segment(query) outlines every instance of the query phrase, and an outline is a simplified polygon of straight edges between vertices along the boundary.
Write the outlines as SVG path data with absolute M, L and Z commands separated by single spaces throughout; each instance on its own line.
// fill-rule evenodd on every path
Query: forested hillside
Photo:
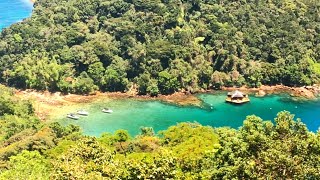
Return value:
M 0 143 L 0 179 L 7 180 L 23 179 L 27 180 L 42 179 L 81 179 L 85 180 L 114 179 L 224 179 L 320 179 L 320 134 L 308 131 L 305 125 L 299 120 L 295 120 L 289 112 L 280 112 L 275 119 L 275 123 L 265 121 L 255 116 L 248 116 L 239 130 L 227 128 L 214 128 L 194 123 L 180 123 L 165 130 L 156 135 L 152 128 L 142 127 L 139 135 L 132 137 L 124 130 L 117 130 L 114 134 L 105 133 L 98 137 L 90 137 L 83 135 L 78 127 L 72 125 L 63 127 L 57 123 L 48 124 L 40 121 L 34 115 L 32 107 L 28 101 L 19 101 L 12 95 L 12 91 L 0 85 L 0 104 L 1 108 L 0 117 L 1 126 Z
M 316 0 L 271 0 L 267 1 L 247 0 L 136 0 L 38 0 L 35 4 L 35 8 L 31 17 L 22 23 L 16 24 L 6 29 L 1 33 L 0 42 L 0 60 L 2 76 L 0 80 L 14 87 L 80 93 L 88 93 L 98 89 L 105 91 L 125 91 L 131 87 L 137 87 L 140 94 L 167 94 L 183 89 L 191 92 L 195 92 L 201 89 L 216 88 L 223 86 L 235 86 L 246 85 L 254 87 L 264 84 L 282 84 L 293 86 L 310 85 L 319 81 L 320 73 L 320 1 Z

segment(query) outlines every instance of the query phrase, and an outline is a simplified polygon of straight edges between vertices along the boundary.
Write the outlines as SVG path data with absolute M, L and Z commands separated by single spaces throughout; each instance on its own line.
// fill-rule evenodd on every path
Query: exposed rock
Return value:
M 266 95 L 266 92 L 263 90 L 259 90 L 256 94 L 256 96 L 262 97 Z
M 320 89 L 319 85 L 308 86 L 300 87 L 290 87 L 282 85 L 278 85 L 270 86 L 262 85 L 261 87 L 257 88 L 248 88 L 244 86 L 239 88 L 240 87 L 223 87 L 222 90 L 231 91 L 237 90 L 241 90 L 243 92 L 247 92 L 256 93 L 257 96 L 264 96 L 265 94 L 269 94 L 285 92 L 290 94 L 291 96 L 302 97 L 310 99 L 312 99 L 316 98 L 317 95 L 320 94 Z
M 164 101 L 181 105 L 188 105 L 201 106 L 202 101 L 200 100 L 195 96 L 191 94 L 188 94 L 190 95 L 181 92 L 177 92 L 171 95 L 161 95 L 157 98 Z
M 310 99 L 316 98 L 315 97 L 315 95 L 312 88 L 306 89 L 308 88 L 302 87 L 298 88 L 296 88 L 292 89 L 293 93 L 292 91 L 293 96 L 304 97 Z

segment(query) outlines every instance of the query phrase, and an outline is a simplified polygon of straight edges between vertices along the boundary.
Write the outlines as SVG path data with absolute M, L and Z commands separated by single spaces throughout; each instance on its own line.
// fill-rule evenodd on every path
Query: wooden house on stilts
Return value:
M 232 103 L 239 104 L 245 103 L 250 101 L 250 100 L 247 94 L 245 94 L 237 90 L 236 91 L 230 92 L 227 94 L 226 102 Z

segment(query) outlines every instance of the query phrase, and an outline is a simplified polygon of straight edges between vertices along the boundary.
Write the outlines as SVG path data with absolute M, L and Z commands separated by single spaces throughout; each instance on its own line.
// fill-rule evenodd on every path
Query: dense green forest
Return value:
M 248 116 L 241 127 L 237 130 L 228 128 L 215 128 L 194 123 L 181 123 L 155 134 L 152 128 L 142 127 L 139 135 L 132 137 L 124 130 L 118 130 L 112 134 L 107 132 L 98 137 L 91 137 L 83 135 L 79 127 L 71 125 L 64 127 L 56 123 L 49 124 L 41 122 L 35 115 L 30 101 L 20 101 L 13 96 L 13 91 L 0 85 L 0 124 L 0 179 L 8 180 L 13 179 L 82 179 L 86 180 L 109 179 L 320 179 L 320 133 L 311 133 L 299 119 L 295 120 L 293 115 L 288 112 L 280 112 L 273 122 L 269 121 L 264 121 L 260 118 L 255 116 Z
M 183 90 L 194 92 L 203 89 L 218 88 L 222 86 L 237 86 L 246 85 L 250 87 L 256 87 L 262 85 L 283 84 L 291 86 L 299 86 L 313 84 L 319 82 L 320 72 L 320 0 L 270 0 L 266 1 L 250 0 L 87 0 L 38 0 L 35 4 L 32 16 L 21 23 L 16 24 L 2 31 L 0 37 L 0 65 L 2 74 L 1 81 L 11 86 L 22 88 L 79 93 L 89 93 L 95 90 L 110 91 L 126 91 L 131 88 L 136 88 L 140 94 L 169 94 L 176 91 Z

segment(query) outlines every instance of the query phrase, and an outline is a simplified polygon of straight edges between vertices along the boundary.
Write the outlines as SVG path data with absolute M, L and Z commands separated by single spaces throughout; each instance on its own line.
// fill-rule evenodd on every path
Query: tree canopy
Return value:
M 319 14 L 320 2 L 315 0 L 271 0 L 267 1 L 199 0 L 195 1 L 171 0 L 144 1 L 140 0 L 71 0 L 67 1 L 55 0 L 38 0 L 34 5 L 34 9 L 31 17 L 2 31 L 0 37 L 0 60 L 2 76 L 0 80 L 11 86 L 44 90 L 80 93 L 90 93 L 98 89 L 105 91 L 125 91 L 132 87 L 136 87 L 140 94 L 167 94 L 181 90 L 195 92 L 201 89 L 216 88 L 223 86 L 236 86 L 247 85 L 251 87 L 256 87 L 262 84 L 283 84 L 291 86 L 310 85 L 319 81 L 320 73 L 320 35 L 320 21 Z

